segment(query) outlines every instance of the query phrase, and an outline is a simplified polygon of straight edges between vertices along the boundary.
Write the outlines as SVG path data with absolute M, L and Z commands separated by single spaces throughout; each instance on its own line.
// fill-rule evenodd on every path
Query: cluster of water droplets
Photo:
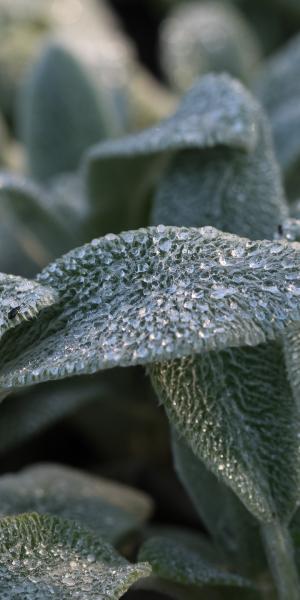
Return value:
M 24 385 L 38 381 L 122 365 L 145 364 L 229 346 L 255 345 L 282 333 L 284 327 L 299 319 L 300 297 L 300 254 L 297 249 L 283 242 L 254 242 L 207 227 L 198 229 L 158 226 L 117 235 L 107 235 L 71 252 L 44 270 L 38 277 L 39 283 L 52 287 L 60 293 L 61 311 L 44 329 L 39 326 L 37 338 L 30 333 L 30 344 L 25 337 L 20 341 L 24 348 L 15 362 L 8 362 L 16 354 L 16 340 L 2 350 L 3 367 L 0 382 L 3 386 Z
M 51 305 L 57 301 L 58 296 L 56 291 L 40 285 L 36 282 L 24 279 L 17 276 L 4 274 L 0 273 L 0 338 L 9 329 L 14 327 L 22 321 L 36 316 L 41 309 Z
M 145 564 L 132 565 L 117 555 L 111 546 L 90 536 L 73 523 L 47 516 L 43 517 L 36 515 L 24 515 L 13 519 L 4 519 L 1 524 L 0 533 L 0 552 L 1 558 L 0 573 L 1 581 L 0 600 L 15 597 L 24 600 L 72 600 L 76 598 L 83 600 L 117 600 L 138 578 L 149 575 L 150 567 Z

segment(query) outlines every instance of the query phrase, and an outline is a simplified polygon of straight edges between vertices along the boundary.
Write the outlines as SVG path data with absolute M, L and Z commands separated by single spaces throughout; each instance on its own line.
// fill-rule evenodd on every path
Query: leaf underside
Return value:
M 0 387 L 6 390 L 53 379 L 58 379 L 76 374 L 90 373 L 111 367 L 150 363 L 187 356 L 193 353 L 221 349 L 228 346 L 255 345 L 282 334 L 286 326 L 299 321 L 299 278 L 300 254 L 298 248 L 283 242 L 254 242 L 219 232 L 213 228 L 191 229 L 160 226 L 126 233 L 119 236 L 110 235 L 76 249 L 44 270 L 38 277 L 38 283 L 49 286 L 59 293 L 60 303 L 55 312 L 49 311 L 35 322 L 9 333 L 2 342 L 0 353 L 1 360 Z
M 216 547 L 223 558 L 242 573 L 251 576 L 261 572 L 265 559 L 263 551 L 258 523 L 239 500 L 231 489 L 205 467 L 202 461 L 194 453 L 188 444 L 173 431 L 172 440 L 172 447 L 174 459 L 174 465 L 178 476 L 189 495 L 201 519 L 212 538 Z
M 0 600 L 11 598 L 26 600 L 72 600 L 76 598 L 83 600 L 98 600 L 103 597 L 107 600 L 118 600 L 137 579 L 150 575 L 150 567 L 145 563 L 132 565 L 118 555 L 108 543 L 95 537 L 77 524 L 56 517 L 28 514 L 15 517 L 8 517 L 0 521 L 0 575 L 1 579 Z
M 288 522 L 296 509 L 299 497 L 300 473 L 299 450 L 300 444 L 299 425 L 300 413 L 287 379 L 281 343 L 270 343 L 251 348 L 228 349 L 221 352 L 212 352 L 180 360 L 157 364 L 151 367 L 151 377 L 157 392 L 179 434 L 183 436 L 201 461 L 235 492 L 254 516 L 265 522 L 278 519 Z

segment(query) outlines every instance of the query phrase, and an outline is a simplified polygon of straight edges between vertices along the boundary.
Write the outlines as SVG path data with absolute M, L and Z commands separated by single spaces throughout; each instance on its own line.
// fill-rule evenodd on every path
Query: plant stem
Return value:
M 262 526 L 262 533 L 269 565 L 277 588 L 279 600 L 299 600 L 300 596 L 300 583 L 295 563 L 293 546 L 291 541 L 289 532 L 287 527 L 279 523 L 270 523 Z

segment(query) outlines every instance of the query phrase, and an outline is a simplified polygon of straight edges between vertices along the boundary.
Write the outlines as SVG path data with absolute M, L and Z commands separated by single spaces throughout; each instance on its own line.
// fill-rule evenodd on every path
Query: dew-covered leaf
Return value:
M 170 157 L 180 151 L 191 149 L 201 150 L 218 146 L 224 146 L 246 152 L 252 152 L 258 143 L 260 132 L 260 110 L 256 102 L 240 83 L 224 75 L 206 75 L 185 96 L 175 114 L 151 128 L 119 140 L 110 140 L 102 143 L 89 150 L 84 161 L 88 192 L 94 211 L 98 214 L 97 223 L 103 233 L 110 231 L 118 232 L 123 228 L 135 227 L 145 223 L 148 197 L 157 179 Z
M 207 72 L 227 72 L 240 80 L 249 81 L 252 72 L 260 57 L 259 43 L 250 27 L 238 10 L 233 7 L 218 1 L 200 2 L 202 3 L 190 2 L 180 5 L 169 12 L 167 19 L 163 22 L 161 30 L 161 58 L 165 73 L 171 83 L 176 88 L 183 91 L 189 88 L 197 77 Z
M 66 251 L 76 243 L 74 233 L 63 224 L 63 216 L 59 214 L 52 205 L 48 192 L 24 177 L 2 172 L 0 176 L 0 270 L 7 272 L 12 272 L 24 276 L 33 276 L 42 268 L 59 255 Z
M 300 86 L 298 74 L 300 61 L 300 36 L 297 35 L 282 49 L 269 59 L 261 70 L 255 84 L 255 91 L 268 113 L 272 127 L 276 152 L 280 163 L 284 171 L 288 194 L 293 197 L 297 196 L 300 189 L 299 183 L 300 145 L 300 112 L 299 108 Z
M 108 124 L 111 120 L 110 111 L 110 103 L 101 98 L 100 91 L 95 86 L 89 73 L 80 62 L 75 53 L 58 41 L 54 41 L 46 47 L 27 80 L 20 98 L 20 125 L 22 138 L 27 149 L 29 168 L 33 176 L 40 180 L 46 180 L 59 173 L 76 169 L 79 163 L 82 153 L 91 145 L 109 135 Z
M 21 277 L 0 273 L 0 340 L 8 330 L 14 328 L 22 322 L 37 316 L 41 310 L 54 304 L 58 301 L 58 295 L 57 291 L 48 287 L 42 285 L 35 281 L 28 280 Z
M 261 572 L 264 561 L 259 529 L 256 521 L 244 507 L 235 494 L 204 466 L 203 462 L 197 457 L 183 439 L 179 439 L 173 431 L 172 442 L 173 453 L 176 472 L 188 493 L 201 519 L 223 557 L 229 560 L 231 565 L 239 568 L 239 572 L 250 574 Z
M 298 503 L 300 482 L 300 470 L 299 453 L 300 443 L 299 426 L 300 418 L 299 407 L 288 382 L 281 342 L 272 342 L 252 348 L 227 349 L 221 352 L 210 352 L 180 360 L 156 364 L 151 367 L 151 375 L 157 392 L 179 434 L 183 436 L 196 454 L 210 470 L 231 487 L 254 516 L 266 522 L 278 519 L 288 522 L 293 514 Z
M 108 600 L 118 600 L 135 581 L 150 574 L 150 566 L 145 563 L 130 564 L 115 552 L 108 542 L 96 537 L 75 523 L 60 518 L 44 515 L 28 514 L 15 517 L 8 517 L 0 520 L 0 575 L 1 579 L 0 600 L 7 600 L 7 598 L 21 598 L 25 600 L 63 600 L 73 600 L 77 597 L 81 600 L 97 600 L 101 598 Z
M 60 303 L 55 315 L 47 313 L 43 320 L 8 335 L 2 344 L 0 353 L 1 365 L 0 386 L 7 390 L 48 380 L 92 372 L 116 366 L 131 366 L 187 356 L 191 354 L 233 346 L 256 345 L 282 334 L 285 328 L 300 320 L 298 274 L 300 263 L 300 250 L 285 242 L 255 242 L 210 228 L 182 228 L 158 226 L 118 235 L 108 235 L 69 253 L 45 269 L 38 277 L 38 282 L 57 290 L 60 296 Z
M 297 218 L 289 218 L 282 222 L 279 226 L 277 232 L 274 237 L 277 239 L 285 239 L 290 242 L 300 242 L 300 220 Z
M 143 544 L 139 553 L 139 560 L 148 562 L 152 565 L 153 574 L 164 580 L 169 580 L 175 583 L 188 585 L 205 586 L 210 586 L 252 587 L 251 582 L 237 575 L 228 572 L 217 565 L 209 561 L 202 553 L 202 543 L 198 545 L 194 539 L 191 541 L 181 538 L 177 540 L 172 537 L 164 536 L 158 536 L 149 539 Z
M 102 537 L 115 544 L 130 532 L 138 528 L 142 521 L 150 515 L 152 507 L 150 499 L 143 493 L 114 482 L 89 475 L 71 468 L 53 464 L 43 464 L 25 469 L 19 474 L 6 475 L 0 478 L 0 517 L 30 512 L 35 512 L 39 514 L 49 514 L 76 521 L 90 530 L 96 535 Z

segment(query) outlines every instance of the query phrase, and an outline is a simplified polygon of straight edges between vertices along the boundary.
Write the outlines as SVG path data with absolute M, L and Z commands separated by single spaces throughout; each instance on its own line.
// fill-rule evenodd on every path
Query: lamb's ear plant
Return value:
M 269 115 L 274 137 L 275 146 L 278 159 L 283 170 L 288 194 L 291 199 L 295 200 L 300 192 L 299 175 L 300 154 L 299 133 L 299 108 L 300 88 L 298 75 L 300 60 L 300 36 L 298 34 L 263 64 L 255 78 L 254 89 Z
M 0 279 L 0 395 L 8 406 L 17 400 L 10 393 L 30 390 L 31 386 L 91 374 L 117 367 L 145 366 L 170 422 L 175 468 L 211 538 L 203 543 L 203 535 L 162 530 L 140 530 L 151 511 L 151 501 L 135 492 L 109 486 L 108 482 L 53 465 L 31 468 L 18 475 L 0 477 L 0 600 L 19 598 L 118 600 L 133 583 L 177 598 L 299 600 L 300 410 L 299 406 L 300 310 L 300 249 L 297 222 L 287 221 L 288 211 L 268 123 L 258 103 L 242 85 L 228 76 L 207 75 L 188 92 L 175 114 L 154 127 L 123 139 L 103 142 L 87 151 L 80 172 L 57 177 L 48 184 L 47 190 L 24 181 L 12 184 L 4 177 L 3 209 L 19 224 L 19 239 L 23 239 L 22 206 L 31 206 L 34 219 L 29 229 L 50 249 L 55 238 L 70 244 L 61 215 L 71 215 L 66 227 L 78 240 L 89 231 L 97 234 L 115 231 L 74 249 L 49 264 L 31 280 L 3 273 Z M 143 536 L 136 565 L 125 560 L 127 540 L 133 537 L 135 549 Z M 65 408 L 80 402 L 84 379 L 79 379 L 77 394 Z M 36 223 L 49 219 L 47 242 Z M 75 207 L 68 204 L 68 195 L 79 184 Z M 42 414 L 36 429 L 46 421 Z
M 88 373 L 118 365 L 147 364 L 170 418 L 200 458 L 231 487 L 262 524 L 268 538 L 288 536 L 285 522 L 295 511 L 299 497 L 297 451 L 299 443 L 297 423 L 288 416 L 296 408 L 284 377 L 279 340 L 286 329 L 300 321 L 299 295 L 290 278 L 300 267 L 300 250 L 284 241 L 254 242 L 210 228 L 196 229 L 159 226 L 117 236 L 109 235 L 70 253 L 38 275 L 38 283 L 49 287 L 59 296 L 59 302 L 35 320 L 10 330 L 1 339 L 1 388 L 3 393 L 35 383 L 82 373 Z M 294 563 L 280 564 L 285 552 L 279 559 L 279 577 L 290 598 L 296 597 Z M 228 364 L 228 390 L 232 389 L 232 396 L 218 397 L 217 382 L 213 376 L 214 360 L 223 371 Z M 201 368 L 211 380 L 211 409 L 216 406 L 216 412 L 206 417 L 200 405 L 206 389 L 201 390 Z M 235 402 L 234 389 L 235 379 L 229 370 L 234 363 L 238 372 L 250 374 L 246 381 L 237 379 L 244 388 Z M 281 394 L 286 388 L 285 413 L 281 395 L 270 414 L 270 397 L 277 385 Z M 251 376 L 259 363 L 258 370 L 264 395 L 259 397 L 260 379 L 251 390 Z M 263 414 L 267 412 L 266 425 L 255 409 L 259 402 L 264 402 Z M 272 464 L 263 460 L 271 450 L 273 457 Z M 238 434 L 240 443 L 233 446 L 233 438 Z M 227 426 L 222 413 L 228 411 Z M 285 479 L 287 470 L 290 475 L 289 486 Z M 269 436 L 266 428 L 272 427 L 273 435 Z M 201 581 L 196 576 L 192 585 Z
M 199 3 L 192 1 L 177 6 L 169 12 L 167 19 L 162 24 L 160 34 L 160 53 L 162 66 L 171 84 L 180 91 L 184 91 L 189 88 L 198 77 L 208 72 L 227 72 L 243 81 L 249 81 L 252 73 L 260 58 L 260 44 L 253 31 L 238 9 L 228 3 L 213 0 L 213 1 Z
M 240 83 L 226 75 L 210 75 L 199 80 L 183 99 L 176 113 L 157 126 L 120 140 L 103 142 L 88 151 L 83 164 L 87 190 L 95 215 L 94 226 L 98 232 L 105 233 L 145 224 L 149 211 L 152 223 L 190 226 L 215 225 L 224 230 L 251 237 L 268 238 L 287 215 L 287 207 L 284 199 L 279 169 L 274 157 L 269 127 L 258 103 Z M 152 210 L 150 201 L 155 196 Z M 126 192 L 130 188 L 129 202 Z

